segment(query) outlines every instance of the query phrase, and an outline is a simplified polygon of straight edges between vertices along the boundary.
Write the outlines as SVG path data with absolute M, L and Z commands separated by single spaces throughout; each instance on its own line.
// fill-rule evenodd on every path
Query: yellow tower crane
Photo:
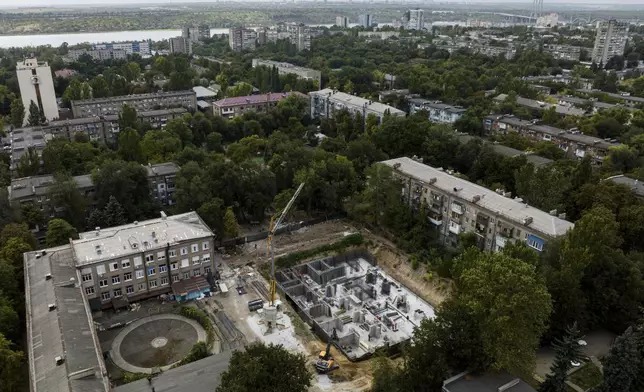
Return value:
M 276 293 L 277 291 L 275 275 L 275 267 L 274 248 L 272 238 L 281 225 L 283 220 L 291 208 L 294 202 L 299 195 L 305 184 L 306 183 L 301 183 L 292 197 L 277 219 L 275 221 L 275 215 L 271 219 L 271 221 L 268 236 L 268 243 L 271 253 L 271 276 L 269 298 L 269 306 L 275 306 Z

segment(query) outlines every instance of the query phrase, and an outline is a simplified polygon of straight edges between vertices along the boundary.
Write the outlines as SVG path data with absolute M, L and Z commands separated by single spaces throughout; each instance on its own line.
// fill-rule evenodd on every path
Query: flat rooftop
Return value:
M 31 391 L 36 392 L 68 391 L 91 392 L 109 391 L 110 387 L 99 344 L 93 328 L 93 321 L 80 286 L 70 244 L 41 251 L 24 253 L 25 289 L 29 366 Z M 59 356 L 64 357 L 64 363 L 57 364 L 55 358 Z M 49 304 L 55 305 L 56 309 L 50 310 Z M 52 279 L 46 279 L 49 273 Z
M 393 346 L 411 339 L 414 330 L 424 318 L 434 318 L 434 308 L 375 265 L 373 256 L 363 251 L 356 251 L 341 255 L 313 261 L 290 268 L 277 271 L 276 278 L 280 287 L 304 315 L 304 319 L 309 322 L 326 343 L 332 335 L 334 328 L 337 335 L 337 347 L 351 360 L 359 360 L 369 357 L 379 348 Z
M 201 219 L 195 211 L 187 213 L 158 218 L 79 234 L 80 239 L 72 241 L 72 247 L 79 267 L 119 257 L 123 257 L 131 255 L 139 255 L 143 252 L 164 249 L 168 244 L 172 245 L 180 242 L 203 238 L 212 237 L 213 233 Z
M 106 98 L 101 98 L 82 100 L 78 100 L 72 101 L 72 106 L 84 105 L 91 104 L 96 104 L 109 103 L 113 102 L 134 100 L 155 99 L 159 99 L 172 97 L 185 96 L 195 96 L 195 92 L 191 90 L 184 90 L 180 91 L 176 91 L 162 92 L 139 94 L 135 94 L 119 96 L 115 96 Z
M 532 220 L 528 227 L 551 237 L 561 236 L 574 227 L 573 223 L 559 218 L 539 209 L 528 205 L 521 200 L 506 197 L 484 187 L 449 174 L 442 170 L 416 161 L 407 157 L 402 157 L 381 162 L 427 185 L 433 180 L 432 186 L 438 188 L 444 193 L 459 199 L 468 201 L 499 215 L 519 225 L 524 225 L 523 220 L 531 216 Z M 474 201 L 474 197 L 478 197 L 479 201 Z
M 388 110 L 392 116 L 401 116 L 405 115 L 405 112 L 394 107 L 375 101 L 370 100 L 349 94 L 328 88 L 319 91 L 309 92 L 309 95 L 314 96 L 326 96 L 331 101 L 337 102 L 348 106 L 359 107 L 363 107 L 370 111 L 384 114 Z

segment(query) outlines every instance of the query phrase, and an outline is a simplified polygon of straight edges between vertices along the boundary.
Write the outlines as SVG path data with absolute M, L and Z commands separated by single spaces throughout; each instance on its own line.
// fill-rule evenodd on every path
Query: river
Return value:
M 136 31 L 127 31 L 92 33 L 70 33 L 56 34 L 26 35 L 0 36 L 0 48 L 19 47 L 49 45 L 57 47 L 66 42 L 70 45 L 82 43 L 119 42 L 132 41 L 138 41 L 150 39 L 154 41 L 162 40 L 181 35 L 181 30 L 140 30 Z M 228 29 L 220 28 L 211 28 L 211 34 L 217 34 L 228 33 Z

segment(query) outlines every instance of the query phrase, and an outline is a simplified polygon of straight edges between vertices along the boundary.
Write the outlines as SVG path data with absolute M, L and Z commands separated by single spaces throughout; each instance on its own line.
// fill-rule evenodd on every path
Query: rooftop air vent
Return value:
M 525 218 L 524 218 L 522 222 L 523 222 L 523 225 L 529 225 L 533 222 L 533 218 L 531 217 L 527 217 Z
M 48 304 L 48 310 L 51 311 L 55 310 L 56 309 L 56 305 L 54 304 Z
M 64 357 L 62 356 L 56 356 L 55 358 L 55 362 L 57 366 L 58 366 L 62 365 L 65 361 Z
M 47 273 L 45 276 L 46 281 L 47 280 L 51 280 L 52 278 L 52 277 L 51 273 Z

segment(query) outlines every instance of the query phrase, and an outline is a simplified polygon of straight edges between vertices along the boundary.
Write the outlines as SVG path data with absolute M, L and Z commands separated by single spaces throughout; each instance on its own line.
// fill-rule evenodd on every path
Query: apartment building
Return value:
M 35 151 L 40 158 L 47 142 L 53 137 L 49 134 L 47 134 L 38 127 L 35 128 L 20 128 L 10 131 L 7 136 L 2 138 L 4 151 L 9 154 L 10 159 L 9 166 L 13 176 L 15 175 L 20 159 L 31 149 Z
M 410 114 L 414 114 L 419 111 L 423 110 L 427 111 L 429 120 L 436 123 L 450 124 L 454 124 L 457 120 L 461 118 L 466 111 L 464 108 L 445 104 L 439 101 L 432 101 L 419 98 L 412 98 L 409 100 L 410 110 Z
M 72 111 L 74 118 L 115 115 L 121 114 L 122 106 L 126 104 L 136 109 L 137 112 L 144 112 L 175 108 L 184 108 L 191 111 L 196 110 L 196 94 L 191 90 L 163 92 L 130 95 L 72 101 Z
M 348 18 L 345 16 L 337 16 L 336 19 L 335 25 L 341 28 L 348 28 L 349 22 L 348 23 Z
M 540 112 L 553 108 L 554 108 L 556 113 L 562 116 L 572 115 L 573 116 L 583 116 L 589 114 L 586 110 L 566 102 L 562 102 L 554 104 L 550 103 L 517 96 L 515 102 L 519 105 L 535 111 Z M 508 96 L 507 94 L 500 94 L 493 99 L 497 102 L 504 102 Z
M 25 114 L 23 120 L 23 126 L 28 123 L 29 109 L 32 102 L 36 104 L 41 112 L 48 121 L 52 121 L 59 118 L 59 115 L 54 86 L 52 72 L 47 62 L 38 62 L 37 58 L 31 58 L 17 63 L 16 67 L 16 71 L 21 97 L 25 110 Z
M 421 9 L 412 9 L 406 12 L 406 28 L 410 30 L 423 30 L 424 26 L 424 15 L 423 17 L 424 11 Z
M 578 84 L 580 88 L 588 89 L 592 88 L 593 84 L 593 80 L 584 78 L 577 78 L 570 75 L 543 75 L 541 76 L 536 76 L 524 77 L 521 79 L 531 83 L 542 83 L 547 82 L 563 84 L 567 85 L 571 85 Z
M 213 112 L 214 115 L 224 117 L 229 119 L 240 116 L 247 112 L 267 112 L 278 104 L 282 100 L 292 95 L 300 96 L 304 99 L 306 96 L 297 92 L 288 92 L 284 93 L 270 93 L 246 96 L 225 98 L 214 102 L 212 102 Z
M 353 114 L 360 113 L 365 121 L 369 115 L 374 115 L 378 119 L 378 123 L 382 122 L 384 117 L 387 113 L 392 116 L 406 116 L 405 112 L 394 107 L 378 102 L 373 101 L 328 88 L 319 91 L 309 92 L 311 116 L 313 118 L 328 118 L 332 117 L 335 111 L 346 109 Z
M 252 59 L 252 67 L 264 66 L 272 68 L 272 67 L 276 67 L 280 75 L 295 74 L 298 78 L 306 80 L 312 80 L 316 82 L 319 89 L 321 86 L 321 71 L 316 70 L 308 68 L 298 66 L 288 63 L 269 60 L 257 59 Z
M 177 36 L 179 37 L 174 37 L 169 39 L 170 53 L 175 54 L 181 54 L 192 55 L 192 45 L 194 41 L 192 39 L 181 36 Z
M 545 44 L 544 47 L 544 52 L 550 53 L 555 59 L 573 61 L 580 61 L 581 47 L 567 45 Z
M 117 43 L 109 43 L 93 44 L 92 46 L 93 50 L 103 50 L 107 49 L 116 50 L 124 50 L 127 55 L 138 54 L 142 56 L 147 56 L 151 55 L 151 41 L 146 41 L 121 42 Z
M 623 22 L 612 19 L 607 21 L 598 21 L 596 27 L 597 31 L 592 56 L 593 62 L 605 65 L 610 58 L 619 55 L 623 55 L 628 38 L 628 30 L 629 26 L 628 22 Z
M 238 27 L 229 29 L 229 44 L 230 48 L 234 51 L 239 52 L 246 50 L 251 50 L 251 51 L 256 49 L 257 33 L 256 31 L 251 29 L 247 29 L 243 27 Z
M 29 204 L 37 205 L 46 217 L 55 217 L 56 213 L 52 207 L 50 197 L 55 181 L 53 174 L 12 179 L 11 185 L 7 187 L 8 193 L 8 199 L 11 204 L 18 206 Z M 172 162 L 165 163 L 142 165 L 146 169 L 148 183 L 152 199 L 162 206 L 174 205 L 175 178 L 181 167 Z M 91 208 L 95 203 L 95 188 L 90 173 L 73 177 L 78 189 Z
M 302 24 L 287 25 L 287 31 L 289 34 L 289 38 L 290 42 L 296 46 L 297 51 L 310 50 L 311 46 L 311 31 L 309 26 Z
M 118 60 L 123 60 L 127 59 L 127 54 L 125 50 L 119 49 L 101 49 L 97 50 L 79 49 L 74 50 L 69 50 L 68 54 L 64 58 L 65 61 L 70 62 L 78 61 L 84 54 L 88 55 L 95 61 Z
M 522 120 L 513 116 L 501 115 L 491 115 L 484 118 L 484 129 L 487 134 L 507 134 L 511 132 L 515 132 L 524 137 L 537 141 L 547 141 L 557 145 L 571 157 L 583 158 L 588 155 L 592 157 L 597 164 L 601 164 L 603 160 L 608 154 L 611 147 L 619 146 L 620 144 L 614 140 L 605 140 L 592 136 L 586 135 L 575 129 L 569 130 L 565 130 L 546 125 L 539 125 L 532 121 L 528 121 Z
M 369 39 L 375 39 L 384 40 L 389 39 L 393 37 L 399 37 L 400 35 L 400 31 L 361 31 L 363 32 L 358 32 L 358 37 L 363 37 Z
M 364 27 L 365 28 L 369 28 L 372 26 L 373 22 L 372 16 L 369 14 L 360 14 L 358 18 L 358 26 Z
M 192 42 L 197 43 L 205 39 L 211 38 L 210 27 L 207 25 L 201 25 L 197 26 L 182 26 L 182 33 L 181 37 L 191 41 Z
M 411 207 L 418 211 L 423 203 L 427 205 L 429 221 L 438 228 L 441 238 L 448 246 L 457 246 L 460 233 L 475 233 L 478 247 L 487 251 L 499 251 L 509 243 L 523 242 L 529 247 L 540 252 L 544 251 L 549 240 L 565 235 L 567 231 L 573 228 L 574 224 L 556 215 L 556 211 L 546 212 L 530 206 L 521 199 L 509 197 L 501 190 L 493 191 L 455 176 L 444 170 L 426 165 L 406 157 L 381 162 L 393 168 L 395 175 L 403 181 L 403 195 Z

